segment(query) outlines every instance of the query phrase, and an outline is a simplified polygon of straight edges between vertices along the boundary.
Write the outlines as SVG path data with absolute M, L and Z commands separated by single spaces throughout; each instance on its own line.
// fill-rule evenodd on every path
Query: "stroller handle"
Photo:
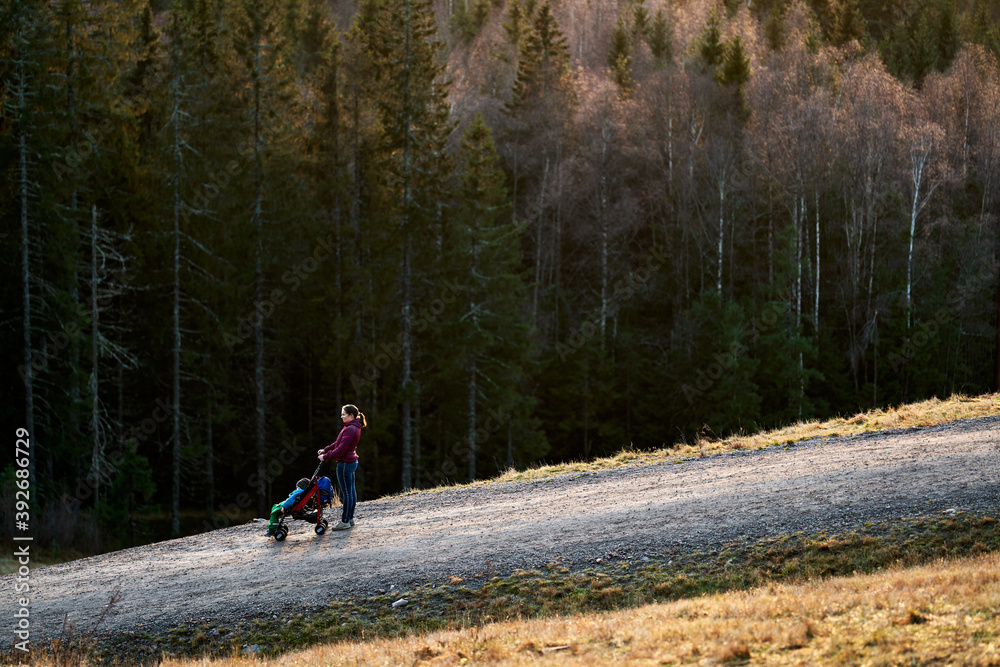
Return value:
M 312 481 L 316 479 L 320 470 L 325 462 L 321 460 L 318 465 L 311 477 L 310 481 Z

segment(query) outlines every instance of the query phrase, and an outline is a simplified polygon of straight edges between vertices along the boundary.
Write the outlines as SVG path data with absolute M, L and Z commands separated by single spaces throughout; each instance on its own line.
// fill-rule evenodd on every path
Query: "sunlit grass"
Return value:
M 777 445 L 788 445 L 807 439 L 845 437 L 892 429 L 932 426 L 950 422 L 1000 414 L 1000 394 L 995 393 L 972 397 L 956 394 L 945 400 L 934 398 L 916 403 L 874 410 L 848 417 L 840 417 L 824 421 L 802 422 L 778 429 L 751 434 L 742 434 L 715 440 L 703 438 L 692 444 L 684 444 L 648 451 L 626 448 L 612 456 L 585 461 L 535 466 L 522 470 L 510 469 L 496 477 L 456 486 L 475 487 L 489 484 L 543 479 L 561 475 L 586 473 L 632 465 L 645 465 L 678 462 L 688 458 L 736 450 L 759 449 Z M 401 495 L 439 491 L 453 486 L 405 492 Z
M 315 667 L 331 665 L 516 665 L 533 664 L 602 665 L 618 662 L 633 664 L 768 664 L 772 665 L 937 664 L 1000 665 L 1000 555 L 996 552 L 965 559 L 945 560 L 906 569 L 891 569 L 876 573 L 789 583 L 772 583 L 754 588 L 604 612 L 562 615 L 530 620 L 515 619 L 449 630 L 374 639 L 327 643 L 273 657 L 246 656 L 238 651 L 212 659 L 165 658 L 163 667 L 242 667 L 252 665 Z M 51 667 L 55 661 L 36 655 L 35 665 Z M 86 657 L 76 664 L 92 664 Z

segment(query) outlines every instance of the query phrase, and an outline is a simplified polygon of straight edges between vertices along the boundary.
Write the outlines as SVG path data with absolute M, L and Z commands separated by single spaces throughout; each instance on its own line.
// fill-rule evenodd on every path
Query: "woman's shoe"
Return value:
M 348 529 L 352 527 L 350 523 L 345 522 L 341 521 L 331 529 L 336 531 Z
M 355 521 L 356 520 L 352 519 L 349 522 L 351 528 L 352 526 L 352 529 L 355 525 Z

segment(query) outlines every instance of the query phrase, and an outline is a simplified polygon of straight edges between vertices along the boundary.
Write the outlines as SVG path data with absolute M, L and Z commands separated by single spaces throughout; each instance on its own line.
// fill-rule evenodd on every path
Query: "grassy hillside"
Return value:
M 305 666 L 339 664 L 605 664 L 612 659 L 654 664 L 745 663 L 790 664 L 898 664 L 915 658 L 920 664 L 949 658 L 957 664 L 1000 664 L 1000 523 L 997 515 L 969 515 L 956 508 L 943 508 L 939 515 L 870 525 L 852 532 L 779 535 L 706 553 L 685 553 L 662 559 L 620 560 L 572 570 L 557 561 L 543 568 L 500 577 L 484 571 L 468 582 L 458 578 L 374 598 L 339 601 L 318 612 L 224 626 L 181 626 L 159 635 L 75 639 L 69 652 L 36 653 L 38 665 L 93 664 L 134 659 L 187 667 L 205 664 L 228 666 L 259 664 L 263 655 L 267 664 Z M 769 433 L 647 453 L 630 452 L 573 466 L 542 467 L 478 484 L 689 457 L 738 448 L 761 448 L 816 437 L 846 436 L 887 429 L 923 426 L 998 414 L 998 395 L 935 400 L 818 423 L 802 424 Z M 403 609 L 391 606 L 400 596 L 410 601 Z
M 998 665 L 1000 658 L 1000 555 L 994 553 L 974 558 L 938 562 L 921 567 L 802 583 L 784 584 L 603 613 L 562 616 L 540 620 L 516 620 L 465 629 L 367 642 L 357 641 L 326 645 L 268 660 L 267 664 L 301 666 L 374 664 L 439 665 L 489 664 L 494 665 L 550 664 L 603 665 L 624 661 L 634 664 L 731 664 L 762 663 L 777 665 L 862 664 L 959 664 Z M 208 662 L 223 667 L 261 664 L 256 658 L 234 657 Z M 189 660 L 166 660 L 163 667 L 190 667 Z

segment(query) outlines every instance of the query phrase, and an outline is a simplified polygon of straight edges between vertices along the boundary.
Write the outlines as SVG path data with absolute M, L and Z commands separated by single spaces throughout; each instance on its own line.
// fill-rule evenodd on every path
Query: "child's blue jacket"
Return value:
M 291 492 L 286 500 L 281 503 L 281 505 L 286 511 L 290 509 L 296 502 L 303 491 L 303 489 L 296 488 Z

